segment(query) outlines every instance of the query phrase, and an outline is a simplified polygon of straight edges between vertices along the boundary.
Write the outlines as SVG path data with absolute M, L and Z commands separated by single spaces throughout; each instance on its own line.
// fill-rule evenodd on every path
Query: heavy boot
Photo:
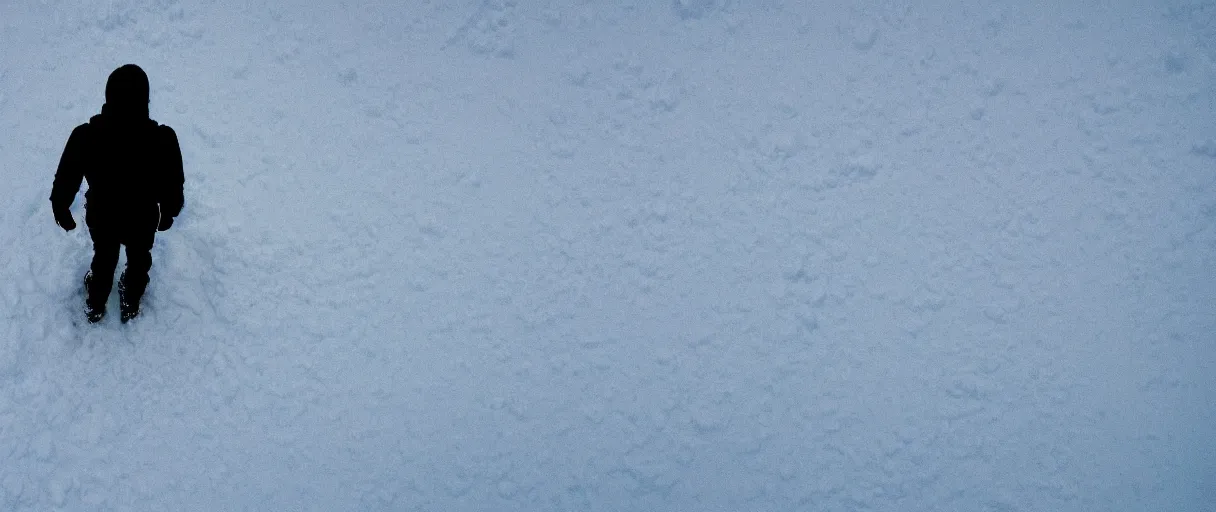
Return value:
M 90 323 L 96 323 L 101 321 L 105 315 L 106 309 L 105 305 L 106 297 L 97 292 L 97 286 L 93 283 L 94 277 L 92 271 L 88 271 L 84 278 L 85 300 L 85 311 L 87 319 Z
M 133 278 L 128 278 L 128 273 L 124 271 L 120 278 L 118 287 L 120 310 L 120 322 L 125 323 L 138 316 L 140 309 L 140 302 L 147 285 L 147 276 L 141 279 L 137 277 Z

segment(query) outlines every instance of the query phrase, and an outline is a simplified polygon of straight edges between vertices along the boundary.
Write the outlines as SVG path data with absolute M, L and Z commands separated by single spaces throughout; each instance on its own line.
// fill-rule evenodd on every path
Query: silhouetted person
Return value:
M 119 281 L 120 320 L 126 322 L 138 314 L 140 301 L 148 283 L 152 248 L 156 232 L 168 230 L 183 207 L 183 164 L 177 137 L 172 129 L 149 119 L 149 83 L 146 73 L 136 65 L 130 64 L 118 68 L 109 77 L 105 91 L 105 102 L 100 113 L 72 131 L 57 170 L 50 199 L 57 224 L 68 232 L 76 227 L 70 208 L 83 179 L 87 180 L 85 219 L 93 242 L 94 256 L 85 280 L 87 317 L 90 322 L 100 321 L 105 313 L 106 302 L 112 287 L 121 244 L 126 247 L 127 265 Z

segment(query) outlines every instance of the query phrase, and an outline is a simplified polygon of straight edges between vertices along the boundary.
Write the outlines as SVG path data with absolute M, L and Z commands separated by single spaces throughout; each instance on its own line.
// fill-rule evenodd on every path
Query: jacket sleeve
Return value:
M 84 175 L 86 163 L 86 157 L 85 150 L 87 134 L 87 125 L 80 125 L 71 133 L 61 158 L 56 173 L 50 198 L 53 211 L 65 210 L 70 208 L 81 185 Z
M 170 217 L 177 217 L 184 205 L 184 176 L 182 155 L 178 139 L 174 130 L 167 126 L 162 126 L 164 156 L 162 189 L 159 196 L 162 215 L 166 215 Z

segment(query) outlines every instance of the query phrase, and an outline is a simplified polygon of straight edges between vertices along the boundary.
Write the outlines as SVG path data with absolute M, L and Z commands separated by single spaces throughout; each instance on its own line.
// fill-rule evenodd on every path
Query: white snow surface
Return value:
M 397 2 L 48 0 L 0 2 L 0 171 L 7 195 L 0 207 L 0 510 L 897 511 L 1202 511 L 1216 498 L 1216 2 L 932 1 L 927 2 L 411 0 Z M 186 208 L 171 231 L 159 234 L 142 318 L 81 326 L 79 285 L 92 253 L 85 226 L 66 234 L 55 225 L 46 197 L 70 129 L 100 110 L 108 72 L 130 61 L 149 72 L 154 118 L 177 129 L 186 161 Z

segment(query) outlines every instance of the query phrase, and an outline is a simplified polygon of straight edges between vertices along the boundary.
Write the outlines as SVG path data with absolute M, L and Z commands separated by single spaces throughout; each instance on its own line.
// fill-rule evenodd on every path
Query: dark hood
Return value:
M 101 117 L 110 120 L 130 122 L 148 120 L 149 88 L 149 82 L 146 74 L 138 65 L 128 64 L 118 68 L 111 73 L 107 81 L 105 92 L 106 102 L 102 109 Z
M 102 106 L 101 113 L 93 116 L 90 120 L 90 124 L 129 125 L 138 125 L 151 123 L 155 124 L 155 122 L 150 120 L 147 104 L 142 106 L 118 105 L 107 103 Z

